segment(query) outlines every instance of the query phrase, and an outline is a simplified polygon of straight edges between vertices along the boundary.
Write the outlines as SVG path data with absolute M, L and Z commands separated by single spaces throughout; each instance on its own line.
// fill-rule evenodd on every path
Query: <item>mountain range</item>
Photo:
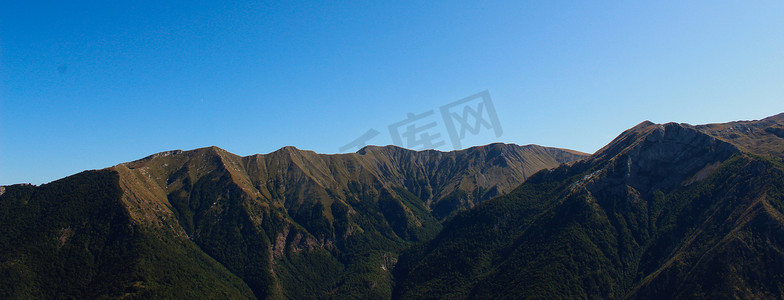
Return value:
M 537 171 L 586 157 L 581 152 L 531 145 L 494 144 L 452 152 L 424 151 L 417 152 L 393 146 L 381 147 L 369 146 L 350 154 L 327 155 L 286 147 L 268 154 L 239 157 L 215 146 L 189 151 L 168 151 L 102 170 L 87 171 L 41 186 L 18 185 L 6 187 L 0 199 L 1 272 L 9 275 L 0 289 L 8 297 L 58 298 L 66 295 L 80 298 L 137 296 L 142 297 L 188 297 L 196 295 L 237 298 L 383 297 L 391 294 L 393 279 L 390 272 L 399 251 L 415 243 L 427 241 L 440 232 L 442 222 L 479 203 L 512 190 Z
M 592 155 L 569 150 L 531 145 L 493 144 L 450 152 L 414 151 L 392 146 L 368 146 L 355 153 L 328 155 L 286 147 L 268 154 L 240 157 L 217 147 L 163 152 L 101 170 L 86 171 L 41 186 L 15 185 L 0 188 L 0 298 L 230 298 L 237 299 L 382 298 L 405 299 L 438 298 L 784 298 L 784 113 L 761 120 L 702 125 L 639 123 Z
M 432 240 L 408 249 L 401 257 L 396 271 L 398 282 L 395 298 L 427 298 L 433 295 L 443 298 L 603 298 L 608 299 L 737 298 L 784 298 L 784 140 L 781 135 L 784 122 L 784 113 L 763 120 L 694 126 L 674 123 L 660 124 L 644 122 L 624 132 L 609 144 L 586 159 L 535 174 L 515 190 L 456 217 Z

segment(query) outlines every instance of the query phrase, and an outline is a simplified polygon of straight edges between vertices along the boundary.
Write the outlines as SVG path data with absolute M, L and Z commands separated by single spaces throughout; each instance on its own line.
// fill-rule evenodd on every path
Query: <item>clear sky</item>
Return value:
M 762 118 L 784 112 L 784 1 L 727 1 L 514 1 L 494 3 L 454 1 L 337 1 L 288 4 L 238 1 L 3 1 L 0 5 L 0 184 L 48 182 L 87 169 L 103 168 L 161 151 L 215 145 L 240 155 L 267 153 L 287 145 L 331 154 L 366 133 L 376 133 L 367 144 L 393 144 L 389 127 L 417 114 L 430 113 L 430 135 L 440 134 L 443 150 L 453 149 L 439 108 L 486 90 L 491 98 L 502 133 L 498 137 L 487 122 L 466 133 L 460 147 L 499 142 L 545 145 L 594 152 L 624 130 L 644 120 L 698 124 Z

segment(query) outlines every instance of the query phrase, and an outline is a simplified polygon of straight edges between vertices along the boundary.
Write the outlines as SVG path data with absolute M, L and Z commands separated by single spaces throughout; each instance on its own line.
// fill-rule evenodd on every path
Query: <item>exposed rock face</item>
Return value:
M 711 164 L 723 161 L 740 151 L 737 147 L 729 143 L 715 138 L 696 129 L 691 125 L 673 123 L 659 124 L 644 122 L 625 132 L 614 141 L 599 151 L 590 159 L 579 164 L 586 165 L 594 165 L 607 164 L 592 177 L 588 189 L 593 192 L 612 186 L 624 192 L 627 185 L 646 195 L 654 190 L 669 191 L 682 185 L 698 171 Z

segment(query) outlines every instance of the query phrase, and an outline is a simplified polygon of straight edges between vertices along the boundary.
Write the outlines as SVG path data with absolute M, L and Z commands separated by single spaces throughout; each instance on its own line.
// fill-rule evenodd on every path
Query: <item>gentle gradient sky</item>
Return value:
M 34 1 L 4 1 L 0 6 L 0 184 L 48 182 L 87 169 L 103 168 L 161 151 L 216 145 L 239 155 L 267 153 L 288 145 L 330 154 L 372 128 L 380 132 L 371 144 L 391 144 L 387 126 L 404 119 L 407 113 L 421 113 L 488 89 L 504 132 L 500 138 L 487 131 L 463 140 L 463 147 L 497 141 L 521 144 L 531 143 L 594 152 L 624 130 L 644 120 L 698 124 L 760 118 L 784 112 L 784 1 L 727 1 L 562 1 L 458 2 L 349 1 L 298 3 L 231 1 Z

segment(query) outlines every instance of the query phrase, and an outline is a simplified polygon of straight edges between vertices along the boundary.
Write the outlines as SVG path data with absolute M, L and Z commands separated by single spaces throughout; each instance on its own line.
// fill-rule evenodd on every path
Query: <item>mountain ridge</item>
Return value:
M 495 144 L 451 152 L 415 151 L 394 147 L 366 147 L 355 153 L 326 155 L 287 146 L 267 154 L 239 156 L 215 146 L 185 151 L 175 150 L 161 152 L 104 169 L 84 172 L 67 177 L 69 182 L 86 181 L 96 173 L 109 182 L 115 180 L 120 193 L 102 200 L 124 208 L 129 218 L 121 224 L 145 234 L 132 236 L 135 243 L 149 243 L 172 253 L 187 253 L 195 248 L 214 261 L 201 264 L 212 280 L 221 280 L 221 293 L 247 296 L 248 289 L 259 298 L 348 297 L 376 298 L 391 294 L 393 282 L 391 273 L 398 251 L 414 243 L 427 240 L 441 229 L 440 223 L 461 211 L 513 188 L 536 171 L 583 157 L 579 153 L 544 147 Z M 110 283 L 126 290 L 131 295 L 177 295 L 152 279 L 144 284 L 150 289 L 132 288 L 138 281 L 123 281 Z M 74 235 L 84 238 L 101 234 L 75 229 Z M 18 202 L 2 200 L 0 204 L 20 209 Z M 245 286 L 237 290 L 233 277 L 241 279 Z M 155 257 L 156 253 L 142 251 L 137 257 Z M 27 270 L 30 266 L 24 264 L 11 268 L 15 270 Z M 145 268 L 140 275 L 158 272 L 153 268 Z M 44 276 L 34 282 L 51 284 Z M 69 224 L 65 228 L 81 228 L 79 224 Z M 61 180 L 41 187 L 61 185 Z M 193 253 L 182 260 L 196 258 Z M 214 268 L 214 262 L 226 269 Z M 23 187 L 11 186 L 12 191 Z M 87 247 L 79 251 L 92 251 Z M 371 268 L 380 264 L 383 268 Z
M 625 131 L 606 146 L 586 159 L 537 173 L 509 194 L 485 202 L 447 223 L 439 235 L 429 242 L 411 249 L 401 256 L 395 298 L 426 298 L 431 295 L 447 298 L 501 297 L 519 295 L 524 298 L 675 298 L 679 297 L 738 298 L 781 298 L 784 294 L 780 287 L 784 280 L 780 276 L 784 263 L 782 209 L 784 205 L 784 168 L 780 158 L 766 155 L 783 142 L 769 136 L 758 143 L 744 143 L 743 134 L 727 139 L 704 127 L 676 123 L 656 124 L 645 121 Z M 766 119 L 744 124 L 757 129 L 744 133 L 749 136 L 779 124 Z M 737 252 L 746 244 L 751 252 Z M 756 258 L 755 253 L 764 254 L 765 261 Z
M 784 298 L 784 176 L 784 113 L 760 120 L 700 125 L 640 122 L 592 154 L 535 145 L 492 144 L 445 152 L 431 150 L 415 151 L 393 146 L 365 146 L 354 153 L 322 154 L 289 146 L 264 154 L 238 156 L 216 146 L 162 152 L 100 170 L 86 171 L 41 186 L 17 185 L 0 187 L 0 242 L 0 272 L 10 279 L 0 283 L 0 297 L 192 297 L 200 294 L 226 298 L 408 298 L 584 298 Z M 71 274 L 66 279 L 46 274 Z

